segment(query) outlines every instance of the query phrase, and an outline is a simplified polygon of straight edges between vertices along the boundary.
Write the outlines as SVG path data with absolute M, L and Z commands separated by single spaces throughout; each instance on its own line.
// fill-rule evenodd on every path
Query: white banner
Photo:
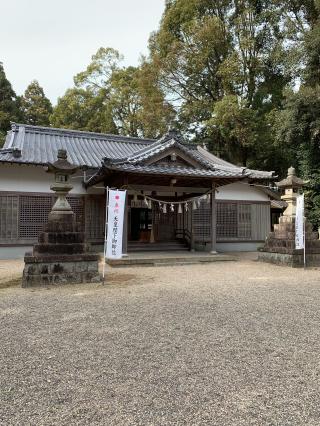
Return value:
M 105 257 L 111 259 L 122 259 L 123 226 L 124 222 L 124 213 L 126 197 L 126 191 L 113 190 L 109 190 L 108 203 L 108 226 L 107 233 L 106 250 Z
M 303 249 L 305 248 L 304 227 L 304 194 L 300 195 L 298 195 L 296 201 L 296 209 L 295 230 L 295 245 L 296 249 Z

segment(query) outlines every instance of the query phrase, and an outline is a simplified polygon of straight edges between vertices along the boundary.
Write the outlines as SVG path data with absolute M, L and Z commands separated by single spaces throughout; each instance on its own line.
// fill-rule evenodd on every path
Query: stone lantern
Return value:
M 87 283 L 100 281 L 98 266 L 99 260 L 99 255 L 90 252 L 90 246 L 85 240 L 85 236 L 83 225 L 77 221 L 76 216 L 67 200 L 66 196 L 73 187 L 70 183 L 70 176 L 77 172 L 78 167 L 70 163 L 67 159 L 67 152 L 59 149 L 57 162 L 47 164 L 47 172 L 54 174 L 54 183 L 50 186 L 51 190 L 55 192 L 57 199 L 49 215 L 47 223 L 38 238 L 38 243 L 34 245 L 32 253 L 26 253 L 24 260 L 25 264 L 23 275 L 22 286 L 26 287 L 40 285 L 49 285 Z
M 287 177 L 276 184 L 284 193 L 280 198 L 287 203 L 287 207 L 283 214 L 279 219 L 279 223 L 274 225 L 274 231 L 269 233 L 265 243 L 259 253 L 258 260 L 265 262 L 279 264 L 294 267 L 304 267 L 304 256 L 303 249 L 296 249 L 295 238 L 296 201 L 299 189 L 301 189 L 307 183 L 296 176 L 295 169 L 290 166 Z M 312 266 L 320 266 L 320 244 L 317 233 L 313 232 L 311 224 L 307 222 L 305 224 L 305 241 L 307 265 Z
M 290 222 L 295 218 L 296 210 L 296 199 L 298 194 L 298 190 L 304 186 L 306 182 L 296 176 L 295 168 L 291 167 L 288 170 L 288 174 L 286 178 L 277 183 L 276 182 L 277 187 L 284 191 L 284 193 L 280 198 L 287 203 L 287 207 L 283 214 L 284 219 L 282 221 L 286 221 Z
M 72 209 L 65 196 L 74 188 L 70 183 L 70 176 L 76 173 L 80 168 L 71 164 L 67 159 L 67 154 L 66 150 L 60 149 L 57 156 L 58 160 L 53 163 L 49 163 L 47 167 L 47 173 L 54 173 L 54 182 L 49 188 L 56 193 L 57 199 L 54 205 L 50 214 L 49 219 L 54 220 L 54 219 L 59 220 L 64 215 L 73 215 Z

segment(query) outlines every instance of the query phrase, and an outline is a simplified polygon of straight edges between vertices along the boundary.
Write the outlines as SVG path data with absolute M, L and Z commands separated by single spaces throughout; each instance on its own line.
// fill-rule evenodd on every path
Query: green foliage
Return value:
M 51 123 L 49 119 L 52 112 L 52 106 L 50 101 L 45 95 L 43 89 L 36 80 L 35 80 L 30 83 L 21 99 L 21 110 L 23 115 L 23 119 L 25 123 L 33 125 L 38 125 L 47 126 Z
M 212 138 L 219 139 L 219 150 L 225 152 L 233 151 L 233 160 L 244 165 L 254 161 L 260 149 L 264 150 L 270 139 L 266 130 L 266 115 L 282 102 L 282 91 L 290 78 L 290 74 L 284 62 L 284 41 L 280 30 L 281 18 L 279 5 L 275 2 L 224 0 L 214 2 L 207 0 L 176 0 L 168 3 L 158 32 L 152 35 L 150 42 L 150 51 L 153 64 L 158 68 L 160 82 L 168 98 L 178 105 L 179 113 L 178 120 L 182 128 L 198 140 Z M 226 110 L 231 107 L 229 117 Z
M 105 99 L 102 93 L 97 95 L 89 89 L 74 88 L 67 90 L 64 96 L 58 99 L 58 102 L 51 116 L 51 124 L 56 127 L 68 128 L 86 131 L 109 133 L 117 133 L 117 129 L 114 122 L 109 109 L 105 103 Z
M 76 87 L 80 87 L 92 90 L 94 93 L 98 93 L 102 90 L 107 90 L 108 92 L 109 87 L 110 79 L 114 71 L 118 70 L 120 66 L 120 62 L 123 60 L 123 56 L 116 50 L 111 48 L 104 48 L 102 47 L 98 49 L 97 53 L 92 56 L 92 61 L 88 66 L 85 71 L 78 73 L 74 78 L 74 82 Z
M 222 100 L 215 103 L 213 117 L 209 120 L 209 124 L 217 128 L 225 142 L 231 147 L 230 152 L 236 162 L 239 157 L 242 165 L 247 165 L 249 152 L 255 151 L 256 146 L 258 143 L 259 128 L 261 127 L 261 123 L 256 111 L 243 105 L 236 95 L 226 95 Z
M 320 192 L 320 85 L 313 87 L 304 86 L 300 88 L 298 93 L 288 93 L 285 101 L 284 109 L 276 114 L 273 126 L 275 133 L 275 138 L 278 145 L 285 146 L 287 153 L 288 162 L 295 166 L 299 175 L 309 182 L 307 188 L 307 200 L 310 213 L 309 217 L 315 225 L 320 225 L 320 200 L 319 196 Z
M 21 115 L 19 109 L 19 99 L 16 95 L 12 88 L 11 84 L 8 80 L 4 71 L 3 65 L 0 61 L 0 146 L 3 145 L 6 133 L 10 128 L 10 121 L 13 121 L 19 119 Z
M 109 104 L 118 129 L 121 134 L 136 136 L 157 137 L 161 135 L 167 128 L 168 122 L 174 113 L 172 108 L 165 102 L 162 92 L 157 88 L 152 70 L 146 62 L 140 68 L 130 67 L 125 68 L 114 71 L 110 80 L 110 91 Z
M 76 75 L 74 79 L 76 87 L 68 90 L 64 96 L 59 99 L 51 118 L 52 125 L 60 127 L 70 127 L 85 130 L 115 133 L 134 136 L 157 137 L 166 130 L 175 113 L 171 105 L 166 101 L 158 83 L 158 76 L 154 69 L 147 61 L 143 61 L 139 67 L 120 67 L 122 57 L 116 50 L 109 48 L 100 48 L 96 54 L 92 56 L 92 61 L 84 71 Z

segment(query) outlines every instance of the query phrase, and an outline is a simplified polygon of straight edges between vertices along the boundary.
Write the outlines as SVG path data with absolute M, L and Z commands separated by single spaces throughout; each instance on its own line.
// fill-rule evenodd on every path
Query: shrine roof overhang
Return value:
M 150 165 L 123 163 L 118 164 L 105 162 L 99 170 L 85 182 L 85 187 L 89 187 L 118 175 L 124 174 L 130 178 L 134 176 L 136 179 L 140 177 L 142 182 L 144 177 L 157 178 L 172 178 L 187 179 L 195 182 L 201 179 L 205 179 L 209 181 L 215 182 L 218 186 L 244 179 L 250 177 L 250 174 L 243 171 L 226 170 L 185 167 L 177 166 L 152 164 Z

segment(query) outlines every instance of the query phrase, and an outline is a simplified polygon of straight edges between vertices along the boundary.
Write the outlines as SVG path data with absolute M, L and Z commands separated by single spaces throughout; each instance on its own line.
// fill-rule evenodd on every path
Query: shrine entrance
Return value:
M 130 223 L 130 231 L 129 240 L 132 241 L 148 242 L 150 241 L 152 225 L 152 212 L 147 208 L 131 208 Z
M 154 240 L 158 242 L 176 240 L 176 232 L 177 218 L 176 212 L 169 209 L 164 213 L 156 202 L 155 204 L 154 202 L 152 210 L 152 223 L 154 236 Z
M 170 131 L 166 136 L 156 141 L 147 142 L 145 147 L 134 153 L 133 141 L 131 147 L 132 153 L 126 157 L 117 159 L 111 158 L 105 158 L 101 167 L 86 183 L 87 187 L 93 186 L 100 182 L 104 182 L 104 187 L 123 189 L 127 190 L 127 195 L 124 219 L 123 253 L 139 251 L 198 250 L 216 252 L 216 223 L 217 213 L 215 197 L 216 187 L 231 183 L 245 176 L 242 170 L 236 172 L 240 175 L 223 170 L 216 170 L 207 158 L 207 154 L 201 156 L 197 147 L 185 144 Z

